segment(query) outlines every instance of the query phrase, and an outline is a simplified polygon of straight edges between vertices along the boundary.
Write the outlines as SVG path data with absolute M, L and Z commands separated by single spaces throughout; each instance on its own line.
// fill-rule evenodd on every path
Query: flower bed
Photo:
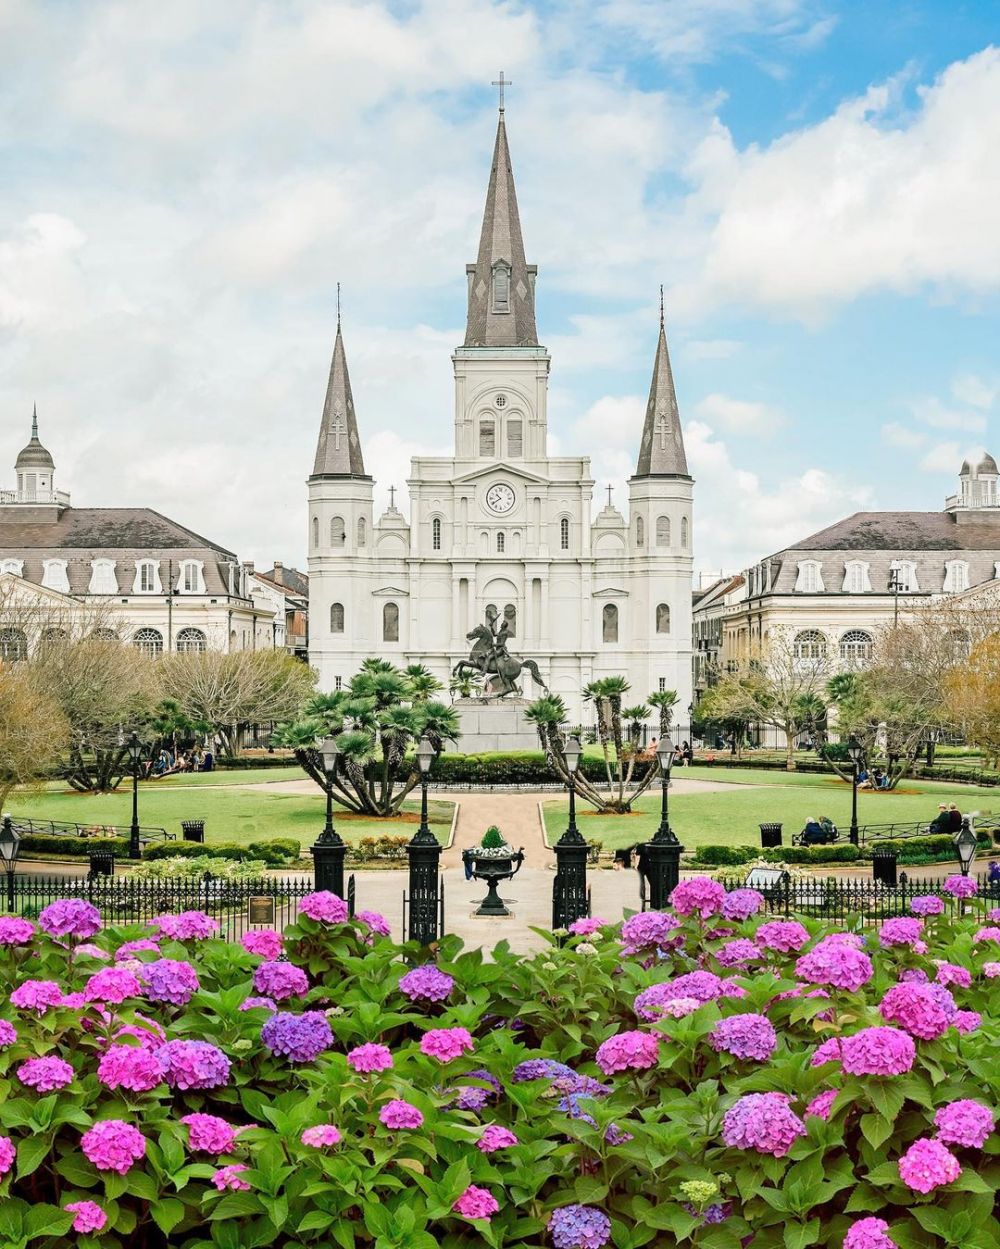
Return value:
M 499 947 L 491 964 L 446 937 L 434 961 L 390 942 L 383 917 L 363 911 L 351 922 L 341 899 L 321 892 L 302 899 L 298 923 L 282 933 L 256 929 L 236 947 L 216 939 L 214 919 L 193 911 L 130 929 L 105 931 L 84 899 L 57 901 L 32 922 L 0 916 L 0 961 L 8 994 L 0 1010 L 0 1243 L 15 1245 L 147 1246 L 429 1249 L 479 1245 L 592 1249 L 691 1244 L 709 1249 L 929 1248 L 938 1244 L 996 1246 L 995 1191 L 1000 1181 L 1000 1142 L 993 1131 L 998 1085 L 996 1000 L 1000 985 L 1000 912 L 983 924 L 946 916 L 940 897 L 913 898 L 912 913 L 863 936 L 808 921 L 763 916 L 761 895 L 697 877 L 676 887 L 672 912 L 636 914 L 620 925 L 581 919 L 564 941 L 529 959 Z M 957 877 L 941 887 L 957 897 L 976 886 Z

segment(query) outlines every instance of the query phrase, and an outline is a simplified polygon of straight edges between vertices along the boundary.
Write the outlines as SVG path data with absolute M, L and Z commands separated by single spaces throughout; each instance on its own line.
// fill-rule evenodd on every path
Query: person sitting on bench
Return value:
M 827 840 L 827 834 L 820 822 L 811 816 L 807 821 L 803 830 L 800 836 L 801 844 L 805 846 L 824 844 Z

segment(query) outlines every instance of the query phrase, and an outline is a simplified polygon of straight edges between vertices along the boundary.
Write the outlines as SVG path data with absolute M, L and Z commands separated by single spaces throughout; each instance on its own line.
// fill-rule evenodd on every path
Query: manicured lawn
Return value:
M 202 789 L 192 794 L 190 786 L 169 787 L 151 783 L 140 786 L 139 819 L 144 826 L 162 827 L 180 836 L 181 819 L 205 819 L 207 843 L 229 841 L 241 842 L 291 836 L 300 840 L 304 850 L 323 828 L 325 809 L 323 794 L 317 789 L 314 795 L 271 794 L 265 789 Z M 127 827 L 131 819 L 131 790 L 127 787 L 113 794 L 87 795 L 65 790 L 35 797 L 12 796 L 8 804 L 14 815 L 41 820 L 52 820 Z M 352 842 L 367 836 L 394 835 L 411 836 L 419 822 L 419 802 L 406 802 L 402 816 L 392 819 L 368 819 L 357 817 L 334 807 L 334 823 L 344 839 Z M 429 805 L 430 826 L 441 841 L 447 841 L 453 810 L 452 802 L 432 801 Z
M 742 788 L 747 784 L 761 785 L 763 774 L 751 772 L 738 790 L 670 795 L 670 825 L 688 850 L 704 844 L 759 845 L 759 822 L 782 822 L 785 844 L 803 827 L 809 816 L 829 816 L 845 834 L 850 822 L 851 787 L 833 777 L 786 774 L 773 781 L 768 773 L 766 786 L 755 789 Z M 904 782 L 903 791 L 886 794 L 858 793 L 859 824 L 931 820 L 940 801 L 955 801 L 962 811 L 1000 812 L 1000 790 L 930 782 Z M 641 797 L 632 815 L 598 815 L 583 803 L 577 803 L 579 828 L 589 840 L 600 840 L 606 849 L 631 845 L 652 836 L 659 822 L 660 796 L 658 791 Z M 547 838 L 551 845 L 566 828 L 567 800 L 557 799 L 543 804 Z M 699 779 L 699 769 L 683 769 L 681 776 Z M 718 773 L 707 779 L 702 771 L 700 779 L 722 780 Z

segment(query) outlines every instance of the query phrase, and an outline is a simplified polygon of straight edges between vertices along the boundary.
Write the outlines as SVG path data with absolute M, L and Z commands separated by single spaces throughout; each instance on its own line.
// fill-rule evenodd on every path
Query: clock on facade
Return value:
M 505 514 L 511 510 L 515 502 L 515 492 L 508 484 L 501 482 L 490 487 L 486 495 L 487 506 L 496 514 Z

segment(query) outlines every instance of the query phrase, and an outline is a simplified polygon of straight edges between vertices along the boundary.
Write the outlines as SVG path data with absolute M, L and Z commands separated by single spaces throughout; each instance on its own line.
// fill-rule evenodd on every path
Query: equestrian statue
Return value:
M 535 661 L 530 659 L 524 660 L 510 655 L 507 648 L 509 625 L 505 618 L 497 629 L 496 624 L 498 616 L 487 614 L 488 623 L 478 625 L 466 635 L 473 644 L 469 658 L 456 664 L 452 676 L 457 677 L 475 675 L 485 679 L 484 696 L 493 696 L 501 699 L 513 693 L 520 695 L 522 691 L 516 682 L 522 671 L 526 670 L 543 690 L 548 691 Z

